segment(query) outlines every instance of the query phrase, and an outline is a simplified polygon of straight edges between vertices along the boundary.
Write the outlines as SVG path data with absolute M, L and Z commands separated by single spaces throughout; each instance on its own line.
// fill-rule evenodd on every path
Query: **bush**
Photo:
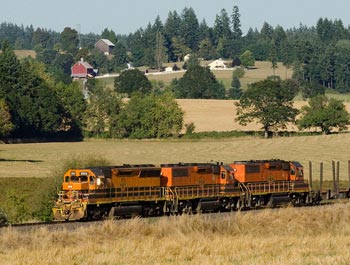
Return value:
M 185 124 L 185 133 L 186 135 L 191 134 L 193 134 L 195 130 L 195 126 L 194 122 L 190 122 L 190 123 Z
M 245 73 L 244 69 L 242 67 L 238 67 L 233 71 L 232 75 L 232 79 L 236 77 L 237 79 L 238 77 L 238 79 L 243 77 Z
M 0 226 L 8 224 L 7 216 L 6 215 L 3 211 L 4 210 L 0 209 Z

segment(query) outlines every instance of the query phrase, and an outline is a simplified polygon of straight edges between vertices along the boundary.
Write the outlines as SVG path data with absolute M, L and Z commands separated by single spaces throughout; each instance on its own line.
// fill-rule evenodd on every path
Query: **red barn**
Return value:
M 92 77 L 96 76 L 96 72 L 95 72 L 93 67 L 88 63 L 81 59 L 82 60 L 74 64 L 71 68 L 71 77 L 74 78 L 83 78 Z

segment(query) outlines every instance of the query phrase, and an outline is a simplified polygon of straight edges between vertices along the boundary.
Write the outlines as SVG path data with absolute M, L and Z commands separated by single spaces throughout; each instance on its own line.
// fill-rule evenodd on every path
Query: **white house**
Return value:
M 211 70 L 219 69 L 223 69 L 227 68 L 226 62 L 224 61 L 220 58 L 221 59 L 218 59 L 212 62 L 208 65 Z

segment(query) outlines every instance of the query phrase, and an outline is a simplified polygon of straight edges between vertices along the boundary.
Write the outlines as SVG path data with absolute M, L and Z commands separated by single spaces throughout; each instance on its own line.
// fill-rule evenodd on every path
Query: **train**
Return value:
M 304 168 L 298 161 L 272 160 L 263 160 L 236 161 L 225 164 L 220 162 L 200 163 L 184 163 L 153 165 L 153 164 L 106 166 L 68 169 L 64 174 L 62 186 L 52 209 L 54 220 L 60 221 L 89 220 L 99 220 L 107 218 L 114 218 L 138 216 L 156 216 L 192 213 L 231 211 L 264 207 L 273 207 L 286 204 L 297 205 L 305 205 L 319 201 L 304 178 Z

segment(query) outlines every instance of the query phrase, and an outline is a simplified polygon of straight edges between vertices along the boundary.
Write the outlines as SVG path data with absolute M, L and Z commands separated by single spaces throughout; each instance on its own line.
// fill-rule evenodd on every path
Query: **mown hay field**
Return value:
M 155 219 L 141 219 L 137 218 L 119 221 L 107 221 L 89 224 L 74 229 L 62 228 L 34 228 L 22 231 L 15 228 L 0 228 L 0 258 L 1 264 L 34 264 L 38 265 L 49 264 L 188 264 L 208 265 L 221 264 L 350 264 L 350 203 L 330 206 L 307 208 L 270 209 L 261 211 L 237 212 L 226 214 L 216 214 L 186 215 L 175 217 L 166 217 Z
M 213 139 L 190 140 L 88 140 L 81 142 L 66 143 L 62 142 L 50 143 L 6 144 L 0 145 L 0 177 L 50 177 L 57 166 L 67 159 L 87 155 L 106 158 L 112 165 L 123 164 L 134 164 L 149 163 L 153 164 L 185 162 L 203 162 L 216 161 L 229 162 L 237 160 L 264 159 L 276 159 L 295 160 L 304 164 L 307 174 L 308 161 L 314 162 L 314 169 L 317 176 L 318 163 L 324 160 L 325 179 L 332 179 L 331 160 L 340 161 L 342 173 L 341 178 L 347 181 L 347 162 L 350 158 L 349 150 L 350 142 L 350 134 L 336 134 L 325 136 L 276 137 L 266 140 L 259 137 L 248 137 Z

